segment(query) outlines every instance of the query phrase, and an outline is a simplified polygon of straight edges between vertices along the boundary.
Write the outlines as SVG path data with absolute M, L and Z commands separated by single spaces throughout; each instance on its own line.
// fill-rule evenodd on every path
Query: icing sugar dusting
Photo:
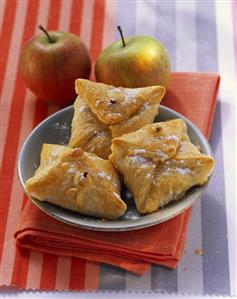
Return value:
M 57 143 L 61 145 L 63 145 L 67 144 L 70 137 L 70 127 L 68 123 L 60 123 L 58 122 L 51 125 L 51 126 L 54 132 L 54 137 L 56 138 L 57 136 Z
M 97 98 L 95 105 L 97 108 L 99 106 L 100 102 L 99 98 L 98 100 Z
M 117 88 L 111 88 L 108 92 L 108 96 L 112 98 L 117 94 L 117 95 L 120 94 L 124 97 L 124 101 L 134 101 L 136 96 L 140 93 L 140 90 L 135 88 L 123 88 L 125 89 Z
M 135 88 L 126 88 L 125 87 L 124 92 L 125 97 L 136 97 L 140 92 L 140 90 Z
M 135 149 L 134 152 L 134 154 L 137 154 L 146 153 L 146 150 L 144 149 Z
M 107 175 L 106 173 L 101 171 L 102 172 L 98 172 L 98 176 L 101 178 L 103 178 L 109 180 L 111 179 L 111 176 Z
M 169 140 L 173 140 L 178 141 L 178 137 L 175 135 L 169 135 L 171 136 L 167 136 L 166 139 Z
M 192 172 L 189 168 L 185 167 L 185 168 L 178 167 L 174 167 L 176 168 L 167 168 L 167 171 L 172 172 L 177 172 L 182 175 L 185 175 L 189 173 L 193 173 Z
M 141 164 L 149 162 L 147 160 L 147 159 L 140 156 L 132 156 L 128 158 L 129 162 L 129 163 L 136 164 Z
M 80 107 L 79 112 L 85 112 L 87 109 L 88 108 L 84 105 Z
M 192 173 L 192 172 L 189 168 L 185 167 L 187 168 L 175 168 L 175 172 L 176 171 L 182 175 L 189 174 L 187 173 Z

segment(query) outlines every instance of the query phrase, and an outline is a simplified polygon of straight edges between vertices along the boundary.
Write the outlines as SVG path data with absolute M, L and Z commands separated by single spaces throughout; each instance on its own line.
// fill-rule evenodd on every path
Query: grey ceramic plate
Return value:
M 139 229 L 161 223 L 179 214 L 191 206 L 202 194 L 207 188 L 208 182 L 204 185 L 191 188 L 183 198 L 166 206 L 166 207 L 158 211 L 148 215 L 141 215 L 137 212 L 133 202 L 131 194 L 123 187 L 122 196 L 128 206 L 126 214 L 122 217 L 114 221 L 102 221 L 99 219 L 83 215 L 67 210 L 46 202 L 42 202 L 34 198 L 30 198 L 33 203 L 46 213 L 59 220 L 72 225 L 88 229 L 108 231 L 122 231 Z M 35 128 L 28 137 L 23 145 L 19 156 L 18 167 L 19 178 L 24 188 L 24 184 L 27 179 L 33 176 L 35 170 L 39 164 L 41 148 L 43 143 L 67 144 L 70 136 L 70 126 L 74 111 L 72 105 L 50 116 Z M 182 118 L 186 121 L 190 138 L 193 143 L 200 146 L 202 152 L 208 155 L 212 155 L 211 149 L 209 143 L 196 126 L 182 115 L 161 105 L 159 109 L 159 114 L 156 121 L 164 121 L 176 118 Z

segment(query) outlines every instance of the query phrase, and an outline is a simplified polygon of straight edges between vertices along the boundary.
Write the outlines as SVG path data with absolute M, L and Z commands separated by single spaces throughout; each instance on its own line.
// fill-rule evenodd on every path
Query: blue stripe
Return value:
M 203 262 L 204 294 L 230 295 L 229 269 L 228 252 L 227 225 L 226 216 L 226 205 L 224 179 L 222 133 L 220 104 L 218 101 L 211 139 L 210 140 L 214 153 L 216 164 L 215 169 L 210 186 L 202 201 L 202 222 L 203 258 Z M 218 71 L 217 52 L 216 30 L 215 17 L 215 2 L 206 2 L 204 6 L 203 3 L 197 2 L 197 39 L 198 50 L 197 63 L 198 71 Z

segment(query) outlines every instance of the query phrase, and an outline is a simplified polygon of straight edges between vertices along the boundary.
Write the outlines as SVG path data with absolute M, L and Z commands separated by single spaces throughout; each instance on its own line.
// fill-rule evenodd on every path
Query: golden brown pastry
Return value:
M 151 104 L 159 104 L 165 92 L 165 87 L 161 86 L 154 86 L 139 88 L 128 88 L 116 87 L 102 83 L 96 83 L 89 80 L 81 79 L 77 79 L 75 83 L 76 87 L 76 92 L 84 98 L 87 104 L 102 123 L 110 125 L 116 124 L 129 118 L 136 114 L 143 105 L 148 102 Z
M 74 104 L 74 116 L 72 121 L 71 132 L 71 137 L 68 145 L 73 148 L 80 147 L 84 149 L 85 151 L 94 153 L 100 157 L 106 159 L 111 152 L 111 133 L 107 125 L 101 123 L 86 104 L 82 97 L 78 96 Z
M 83 150 L 78 148 L 74 149 L 62 146 L 45 144 L 43 147 L 41 155 L 41 164 L 33 177 L 26 181 L 26 190 L 28 194 L 42 201 L 47 201 L 54 204 L 73 211 L 92 216 L 109 219 L 115 219 L 123 215 L 126 210 L 126 205 L 120 197 L 120 181 L 115 169 L 109 161 L 102 159 L 91 153 L 84 152 Z
M 45 144 L 47 143 L 43 144 L 40 156 L 40 164 L 38 168 L 36 169 L 35 174 L 37 174 L 42 169 L 49 164 L 56 160 L 60 155 L 61 154 L 70 151 L 70 148 L 66 146 L 59 145 L 53 144 Z
M 72 123 L 71 137 L 69 143 L 69 147 L 81 147 L 87 151 L 92 152 L 103 158 L 107 158 L 111 152 L 111 138 L 117 137 L 130 132 L 135 131 L 147 124 L 152 123 L 158 112 L 158 108 L 161 100 L 164 95 L 166 89 L 162 86 L 154 86 L 142 88 L 129 88 L 115 87 L 101 83 L 97 83 L 79 78 L 76 82 L 76 91 L 79 95 L 74 104 L 74 115 Z
M 191 143 L 187 134 L 187 130 L 185 122 L 180 119 L 179 119 L 147 125 L 138 131 L 113 139 L 112 144 L 112 153 L 109 159 L 124 177 L 124 181 L 129 190 L 133 193 L 137 209 L 141 214 L 150 213 L 155 211 L 172 201 L 180 198 L 187 190 L 196 185 L 201 185 L 205 183 L 212 172 L 214 165 L 214 160 L 213 158 L 203 154 Z

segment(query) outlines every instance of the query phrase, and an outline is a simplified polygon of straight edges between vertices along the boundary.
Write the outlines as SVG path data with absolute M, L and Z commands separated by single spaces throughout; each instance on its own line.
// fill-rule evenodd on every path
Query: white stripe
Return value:
M 0 167 L 2 164 L 3 152 L 5 147 L 6 137 L 8 127 L 10 110 L 11 108 L 11 103 L 13 95 L 15 84 L 17 69 L 21 44 L 23 34 L 24 26 L 24 22 L 26 15 L 27 8 L 28 2 L 26 1 L 17 1 L 16 13 L 13 31 L 11 38 L 9 50 L 9 54 L 6 63 L 6 70 L 3 83 L 0 106 L 0 116 L 1 124 L 0 132 L 1 130 L 0 141 L 1 144 L 0 149 Z
M 7 217 L 7 221 L 4 239 L 2 255 L 1 269 L 4 274 L 4 280 L 6 284 L 10 284 L 12 276 L 15 254 L 15 243 L 13 237 L 12 237 L 14 233 L 18 223 L 21 210 L 22 203 L 23 197 L 23 191 L 22 187 L 19 182 L 18 176 L 16 171 L 15 171 L 12 184 L 11 193 L 9 201 L 9 208 Z M 25 98 L 25 103 L 23 113 L 23 120 L 21 127 L 18 146 L 18 153 L 22 143 L 29 133 L 32 126 L 34 114 L 35 104 L 35 99 L 33 95 L 29 92 L 27 92 Z M 8 253 L 11 252 L 11 254 Z
M 113 42 L 115 41 L 115 36 L 116 24 L 115 20 L 116 18 L 116 14 L 117 2 L 115 1 L 106 0 L 105 4 L 105 8 L 104 27 L 103 38 L 102 45 L 102 49 L 103 49 Z
M 69 288 L 70 280 L 71 262 L 71 258 L 69 257 L 58 256 L 57 272 L 56 277 L 55 289 L 60 290 L 68 290 Z
M 30 261 L 27 276 L 26 285 L 26 289 L 39 289 L 40 287 L 41 275 L 43 259 L 43 254 L 39 252 L 31 251 L 30 256 Z
M 5 11 L 6 4 L 6 0 L 1 0 L 0 3 L 0 33 L 2 30 L 3 18 Z
M 90 47 L 91 40 L 92 22 L 93 12 L 94 4 L 94 0 L 90 0 L 85 2 L 84 3 L 82 11 L 81 29 L 80 36 L 82 40 L 86 45 L 89 49 Z
M 70 21 L 71 13 L 72 1 L 70 0 L 63 0 L 61 4 L 60 15 L 58 29 L 60 31 L 68 32 L 69 30 Z
M 227 218 L 228 240 L 229 257 L 230 277 L 231 294 L 234 295 L 237 291 L 236 279 L 237 275 L 236 271 L 237 267 L 236 250 L 236 229 L 237 225 L 236 220 L 237 213 L 236 206 L 236 137 L 236 107 L 237 95 L 236 82 L 234 43 L 234 35 L 232 13 L 232 5 L 231 1 L 222 2 L 216 0 L 217 35 L 218 57 L 219 72 L 221 76 L 220 92 L 219 92 L 221 100 L 221 119 L 222 127 L 223 149 L 224 170 L 225 188 L 225 196 L 227 203 Z
M 150 1 L 142 0 L 136 2 L 136 25 L 135 30 L 136 34 L 141 35 L 148 35 L 155 36 L 156 20 L 155 5 L 155 1 Z
M 203 263 L 202 256 L 195 256 L 194 252 L 195 248 L 202 248 L 201 202 L 199 199 L 194 206 L 193 205 L 185 246 L 185 252 L 177 269 L 178 275 L 178 291 L 181 293 L 190 293 L 203 294 Z M 197 50 L 196 29 L 196 8 L 195 1 L 183 2 L 176 1 L 176 66 L 178 71 L 195 71 L 197 68 Z

